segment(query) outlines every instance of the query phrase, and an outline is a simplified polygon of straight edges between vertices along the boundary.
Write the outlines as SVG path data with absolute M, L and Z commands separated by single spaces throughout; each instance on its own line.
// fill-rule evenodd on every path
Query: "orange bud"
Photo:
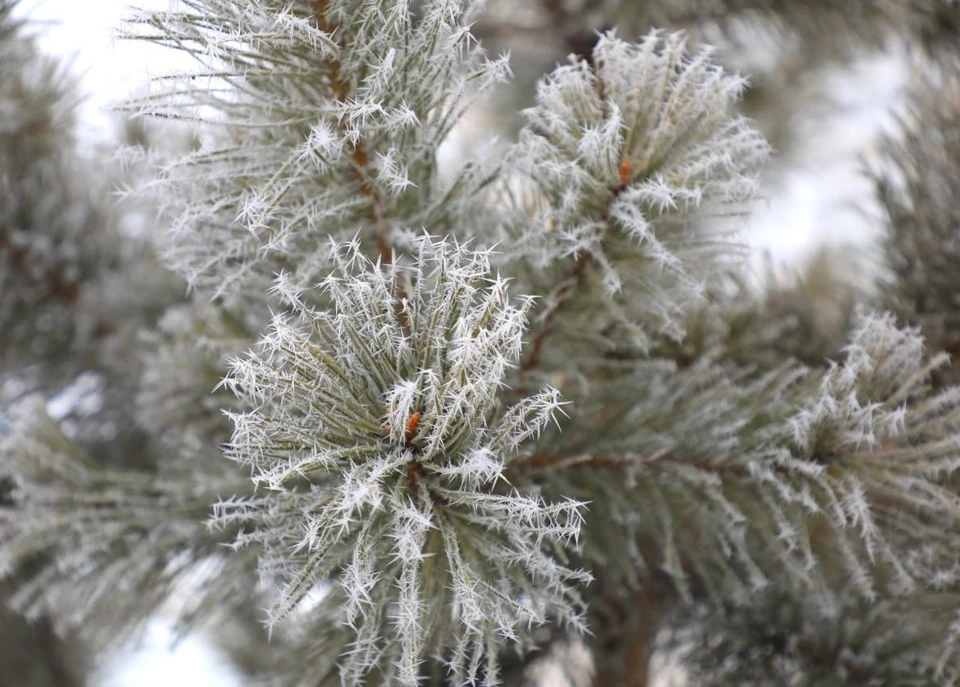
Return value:
M 619 181 L 622 187 L 626 187 L 632 180 L 632 162 L 629 157 L 625 157 L 621 163 L 618 172 Z
M 420 420 L 421 414 L 418 410 L 410 416 L 406 424 L 405 433 L 405 440 L 409 442 L 415 434 Z

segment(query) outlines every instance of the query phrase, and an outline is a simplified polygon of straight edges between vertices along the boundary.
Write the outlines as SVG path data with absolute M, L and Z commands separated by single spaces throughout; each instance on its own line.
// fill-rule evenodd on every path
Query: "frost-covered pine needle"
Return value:
M 680 319 L 684 306 L 701 294 L 703 278 L 737 251 L 725 232 L 707 228 L 698 220 L 743 206 L 756 191 L 758 174 L 769 152 L 765 141 L 743 118 L 730 113 L 745 87 L 745 80 L 712 63 L 708 48 L 689 54 L 683 33 L 651 33 L 634 45 L 609 33 L 601 36 L 589 61 L 579 58 L 557 69 L 537 86 L 537 104 L 524 113 L 529 121 L 512 153 L 516 167 L 530 179 L 544 197 L 533 218 L 533 227 L 524 239 L 530 261 L 545 266 L 571 256 L 592 260 L 599 268 L 603 284 L 609 294 L 630 293 L 624 318 L 679 338 L 682 334 Z
M 565 566 L 557 547 L 577 547 L 583 504 L 570 500 L 546 502 L 534 492 L 522 492 L 505 481 L 503 471 L 521 443 L 538 435 L 561 405 L 556 391 L 549 388 L 503 411 L 498 402 L 506 371 L 518 360 L 529 299 L 512 304 L 503 278 L 489 276 L 488 254 L 421 236 L 409 267 L 374 265 L 361 255 L 359 242 L 333 247 L 330 258 L 337 269 L 319 286 L 332 305 L 328 311 L 312 310 L 284 274 L 275 287 L 294 312 L 277 315 L 255 353 L 235 360 L 225 382 L 251 410 L 233 415 L 235 429 L 228 455 L 250 470 L 263 495 L 223 503 L 213 523 L 254 522 L 257 529 L 240 540 L 261 542 L 264 573 L 281 578 L 282 591 L 270 621 L 277 624 L 322 582 L 335 582 L 345 599 L 346 622 L 356 634 L 352 647 L 341 659 L 349 684 L 376 666 L 395 672 L 398 684 L 417 685 L 420 663 L 429 652 L 441 655 L 458 679 L 496 683 L 497 650 L 507 641 L 522 640 L 527 629 L 553 619 L 581 628 L 579 601 L 574 585 L 589 581 L 589 574 Z
M 194 288 L 220 295 L 260 298 L 275 273 L 285 269 L 300 286 L 314 284 L 330 270 L 322 237 L 330 235 L 346 241 L 359 230 L 365 246 L 386 258 L 399 230 L 426 226 L 439 233 L 476 220 L 469 233 L 481 232 L 488 205 L 480 201 L 489 172 L 470 163 L 448 180 L 439 177 L 437 152 L 470 103 L 510 73 L 506 59 L 487 60 L 468 28 L 478 9 L 476 3 L 442 0 L 420 3 L 347 0 L 286 1 L 183 0 L 167 11 L 140 11 L 126 29 L 125 37 L 173 48 L 196 62 L 193 68 L 156 78 L 151 91 L 128 105 L 146 115 L 198 125 L 198 146 L 185 154 L 159 159 L 160 175 L 149 186 L 172 230 L 166 259 Z

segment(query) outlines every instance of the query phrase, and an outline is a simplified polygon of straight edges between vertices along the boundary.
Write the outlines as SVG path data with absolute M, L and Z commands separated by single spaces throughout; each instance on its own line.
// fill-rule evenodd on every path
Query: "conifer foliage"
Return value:
M 235 360 L 225 382 L 253 411 L 236 414 L 228 456 L 251 470 L 253 482 L 267 488 L 266 494 L 219 505 L 213 523 L 254 522 L 257 528 L 240 540 L 260 543 L 263 568 L 284 582 L 270 622 L 277 623 L 335 571 L 347 621 L 358 633 L 342 671 L 358 682 L 380 656 L 401 684 L 416 684 L 423 651 L 450 648 L 449 667 L 458 680 L 475 680 L 485 655 L 485 680 L 495 679 L 495 657 L 504 639 L 518 640 L 522 629 L 554 617 L 582 631 L 576 584 L 589 582 L 589 574 L 568 568 L 549 553 L 555 548 L 576 548 L 583 504 L 565 499 L 551 504 L 535 494 L 523 494 L 504 481 L 504 469 L 525 442 L 536 438 L 558 409 L 558 393 L 549 388 L 495 413 L 505 371 L 519 358 L 529 299 L 511 306 L 504 279 L 490 279 L 487 255 L 425 237 L 417 240 L 412 269 L 374 264 L 363 256 L 359 241 L 334 248 L 334 271 L 318 287 L 331 302 L 327 311 L 312 310 L 281 274 L 277 287 L 296 317 L 275 316 L 255 355 Z
M 960 394 L 947 367 L 960 336 L 949 258 L 957 254 L 957 217 L 948 200 L 960 160 L 950 129 L 960 108 L 943 34 L 954 24 L 947 2 L 876 3 L 876 12 L 819 2 L 862 46 L 907 16 L 907 34 L 944 60 L 915 97 L 905 136 L 888 139 L 876 188 L 889 230 L 879 288 L 854 288 L 817 263 L 833 301 L 803 282 L 757 294 L 750 288 L 738 237 L 771 150 L 737 105 L 750 85 L 684 32 L 635 30 L 637 13 L 617 2 L 591 8 L 619 24 L 540 79 L 517 136 L 492 154 L 449 165 L 445 146 L 510 71 L 508 57 L 489 59 L 471 31 L 485 8 L 469 0 L 179 0 L 163 11 L 137 11 L 124 36 L 184 52 L 195 68 L 159 77 L 128 109 L 189 128 L 187 146 L 128 145 L 124 158 L 137 164 L 131 197 L 157 216 L 147 235 L 125 229 L 131 205 L 103 203 L 110 190 L 75 172 L 107 163 L 73 148 L 70 101 L 52 61 L 31 72 L 36 48 L 0 1 L 0 322 L 11 327 L 0 340 L 0 568 L 7 605 L 97 653 L 114 646 L 159 608 L 176 608 L 181 632 L 216 621 L 243 628 L 229 649 L 256 684 L 298 687 L 325 685 L 480 685 L 545 683 L 568 662 L 564 684 L 648 685 L 657 652 L 699 685 L 940 685 L 960 683 Z M 732 29 L 717 8 L 777 19 L 797 16 L 791 3 L 685 3 L 720 35 Z M 665 0 L 641 5 L 675 25 L 685 4 Z M 578 17 L 565 3 L 545 1 L 546 12 Z

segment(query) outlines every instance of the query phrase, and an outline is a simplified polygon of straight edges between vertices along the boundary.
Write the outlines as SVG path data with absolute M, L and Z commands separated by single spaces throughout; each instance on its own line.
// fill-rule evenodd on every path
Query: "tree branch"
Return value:
M 362 139 L 348 143 L 353 163 L 354 171 L 361 193 L 369 199 L 368 216 L 375 229 L 375 237 L 380 258 L 383 264 L 389 264 L 392 260 L 392 249 L 388 239 L 389 226 L 383 214 L 383 203 L 375 187 L 371 184 L 368 170 L 369 154 Z M 344 103 L 348 100 L 351 90 L 349 80 L 344 76 L 341 61 L 335 58 L 328 58 L 324 60 L 331 88 L 338 102 Z M 319 30 L 333 37 L 340 26 L 327 19 L 328 0 L 314 0 L 313 7 L 315 21 Z M 345 127 L 341 121 L 341 130 Z

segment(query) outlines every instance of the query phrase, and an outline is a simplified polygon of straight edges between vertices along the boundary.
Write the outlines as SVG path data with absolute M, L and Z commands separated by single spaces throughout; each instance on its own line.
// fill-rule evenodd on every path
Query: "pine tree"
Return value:
M 123 170 L 75 145 L 69 76 L 37 52 L 28 28 L 0 1 L 0 394 L 0 572 L 10 613 L 44 625 L 36 650 L 76 674 L 174 600 L 182 633 L 217 622 L 242 628 L 239 639 L 221 638 L 254 683 L 294 687 L 337 685 L 647 684 L 656 664 L 669 659 L 697 685 L 943 685 L 960 683 L 960 392 L 948 362 L 960 340 L 955 292 L 957 144 L 956 6 L 951 2 L 563 2 L 483 4 L 466 0 L 182 0 L 163 11 L 138 11 L 124 29 L 125 37 L 169 47 L 195 59 L 195 69 L 158 78 L 128 110 L 189 132 L 187 146 L 127 145 Z M 745 112 L 757 90 L 730 68 L 745 31 L 778 32 L 834 61 L 899 40 L 924 50 L 914 58 L 922 78 L 900 133 L 887 139 L 874 177 L 885 234 L 876 284 L 846 278 L 827 253 L 795 280 L 754 286 L 740 237 L 771 149 Z M 556 28 L 566 60 L 539 79 L 507 140 L 447 165 L 444 145 L 512 76 L 509 57 L 490 58 L 473 32 L 505 45 L 522 10 Z

